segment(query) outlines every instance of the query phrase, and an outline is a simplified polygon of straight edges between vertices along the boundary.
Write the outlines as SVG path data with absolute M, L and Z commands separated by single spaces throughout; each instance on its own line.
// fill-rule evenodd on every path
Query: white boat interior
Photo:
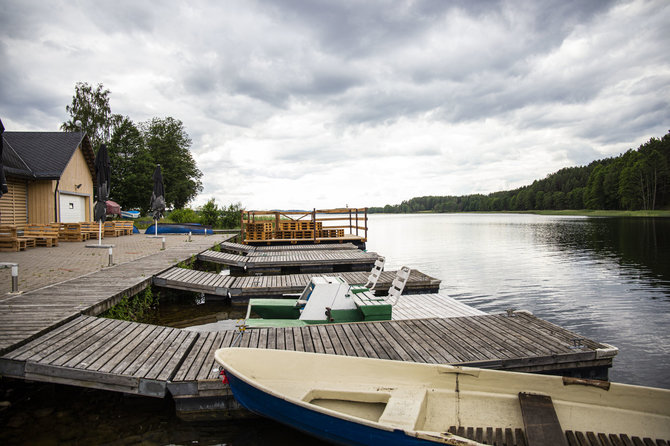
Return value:
M 546 424 L 539 430 L 559 430 L 564 442 L 566 431 L 647 437 L 666 440 L 670 438 L 670 390 L 572 379 L 554 376 L 496 371 L 480 369 L 288 351 L 238 348 L 227 348 L 216 351 L 216 359 L 225 369 L 269 394 L 283 398 L 306 408 L 323 412 L 344 419 L 388 430 L 403 429 L 407 434 L 451 445 L 447 431 L 462 428 L 524 429 L 527 435 L 533 435 L 534 424 Z M 551 419 L 538 421 L 532 419 L 546 415 Z

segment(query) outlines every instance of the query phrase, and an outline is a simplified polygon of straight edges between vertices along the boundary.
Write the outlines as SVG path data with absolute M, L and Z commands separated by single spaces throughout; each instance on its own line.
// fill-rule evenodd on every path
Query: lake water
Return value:
M 380 215 L 370 215 L 368 250 L 385 255 L 388 270 L 406 265 L 442 280 L 441 291 L 485 312 L 501 312 L 509 308 L 529 310 L 537 316 L 597 341 L 614 345 L 620 349 L 610 373 L 611 380 L 627 383 L 670 388 L 670 228 L 670 219 L 590 218 L 502 214 L 460 214 Z M 170 400 L 131 397 L 111 392 L 40 384 L 6 383 L 0 380 L 0 401 L 11 400 L 12 406 L 5 410 L 0 405 L 0 444 L 107 444 L 260 445 L 325 444 L 292 430 L 268 421 L 186 423 L 176 419 Z M 246 307 L 174 297 L 168 302 L 162 302 L 157 321 L 172 326 L 203 324 L 217 319 L 242 317 Z
M 502 312 L 508 308 L 525 309 L 542 318 L 594 340 L 614 345 L 620 349 L 610 373 L 610 380 L 626 383 L 670 388 L 670 219 L 654 218 L 599 218 L 544 216 L 519 214 L 422 214 L 382 215 L 370 215 L 368 249 L 386 256 L 388 270 L 406 265 L 442 280 L 442 292 L 485 312 Z

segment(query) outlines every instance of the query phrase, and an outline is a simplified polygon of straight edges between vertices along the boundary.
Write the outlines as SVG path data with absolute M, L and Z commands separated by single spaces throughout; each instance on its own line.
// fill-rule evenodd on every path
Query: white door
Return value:
M 60 222 L 67 223 L 72 223 L 86 221 L 85 208 L 86 197 L 61 193 L 60 196 Z

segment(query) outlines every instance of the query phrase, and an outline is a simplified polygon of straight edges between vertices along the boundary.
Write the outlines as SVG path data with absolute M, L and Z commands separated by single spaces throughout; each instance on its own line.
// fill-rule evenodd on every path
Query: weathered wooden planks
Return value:
M 358 249 L 358 247 L 351 243 L 325 244 L 282 245 L 266 246 L 253 246 L 237 243 L 225 242 L 220 245 L 222 250 L 231 253 L 237 253 L 245 255 L 253 255 L 258 253 L 262 253 L 282 251 L 291 251 L 330 250 L 345 250 Z
M 170 389 L 180 395 L 187 395 L 198 388 L 200 382 L 208 382 L 208 395 L 225 394 L 227 388 L 220 383 L 217 366 L 212 353 L 218 348 L 236 345 L 247 347 L 310 351 L 322 353 L 441 364 L 465 364 L 497 369 L 519 371 L 551 371 L 611 365 L 612 356 L 602 357 L 599 352 L 607 351 L 610 347 L 590 340 L 581 348 L 574 349 L 570 341 L 576 334 L 556 326 L 553 334 L 545 329 L 545 322 L 528 313 L 521 312 L 510 318 L 505 314 L 458 317 L 447 319 L 438 318 L 359 323 L 314 325 L 303 327 L 258 329 L 247 331 L 239 338 L 237 331 L 227 331 L 225 335 L 203 332 L 170 383 Z
M 217 274 L 174 267 L 153 277 L 154 285 L 210 294 L 225 295 L 229 294 L 234 299 L 265 296 L 276 296 L 301 292 L 315 274 L 311 273 L 280 275 L 250 276 L 224 276 Z M 435 292 L 439 289 L 440 281 L 413 269 L 405 287 L 406 293 Z M 366 284 L 369 273 L 361 271 L 359 272 L 347 272 L 329 273 L 343 278 L 348 283 L 354 285 Z M 383 271 L 375 289 L 378 294 L 386 294 L 396 274 L 395 271 Z
M 51 332 L 7 354 L 0 359 L 0 370 L 4 375 L 39 381 L 77 385 L 161 397 L 165 396 L 167 382 L 172 376 L 197 338 L 197 333 L 172 328 L 87 316 L 79 317 Z
M 231 267 L 240 268 L 247 271 L 288 268 L 331 267 L 356 266 L 370 269 L 379 256 L 375 253 L 349 249 L 347 250 L 325 250 L 258 252 L 246 256 L 209 250 L 198 254 L 198 259 L 204 261 L 227 265 Z
M 8 351 L 43 334 L 81 314 L 97 315 L 114 305 L 125 295 L 133 295 L 150 285 L 154 275 L 191 256 L 231 237 L 230 235 L 216 235 L 196 238 L 191 242 L 132 261 L 111 267 L 73 279 L 8 298 L 0 302 L 0 354 Z

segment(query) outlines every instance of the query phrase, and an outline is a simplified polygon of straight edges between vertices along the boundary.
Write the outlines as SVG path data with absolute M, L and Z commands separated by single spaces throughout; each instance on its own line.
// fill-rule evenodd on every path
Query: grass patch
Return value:
M 158 298 L 154 294 L 150 286 L 143 291 L 133 296 L 129 297 L 124 295 L 119 303 L 114 306 L 100 315 L 102 317 L 113 319 L 137 322 L 142 322 L 148 317 L 151 310 L 157 306 L 158 302 Z

